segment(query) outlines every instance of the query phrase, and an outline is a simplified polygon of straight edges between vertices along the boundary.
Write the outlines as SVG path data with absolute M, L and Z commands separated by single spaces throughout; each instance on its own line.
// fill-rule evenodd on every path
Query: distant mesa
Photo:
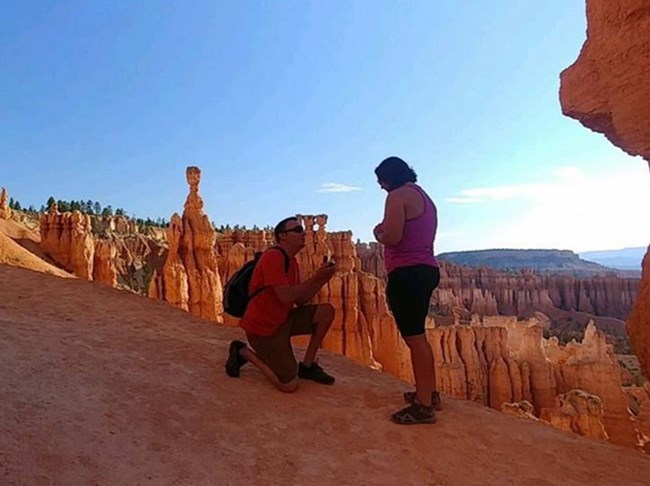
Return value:
M 437 255 L 438 259 L 460 265 L 475 267 L 487 267 L 500 270 L 511 271 L 531 270 L 538 273 L 559 274 L 570 274 L 574 276 L 589 276 L 619 273 L 616 268 L 608 267 L 596 262 L 583 259 L 577 254 L 570 250 L 544 249 L 487 249 L 472 251 L 448 252 Z M 636 277 L 640 276 L 640 264 L 637 273 L 626 273 L 620 276 Z
M 641 271 L 642 261 L 646 251 L 646 247 L 633 247 L 616 250 L 608 250 L 581 252 L 579 256 L 583 259 L 601 264 L 608 267 L 623 270 L 632 270 Z

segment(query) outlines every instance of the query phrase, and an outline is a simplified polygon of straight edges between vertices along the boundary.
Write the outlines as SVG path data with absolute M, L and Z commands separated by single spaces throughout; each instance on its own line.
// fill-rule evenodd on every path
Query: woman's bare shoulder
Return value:
M 411 188 L 410 184 L 406 184 L 402 186 L 393 190 L 389 193 L 389 196 L 397 197 L 399 198 L 403 198 L 407 196 L 412 190 L 412 186 Z

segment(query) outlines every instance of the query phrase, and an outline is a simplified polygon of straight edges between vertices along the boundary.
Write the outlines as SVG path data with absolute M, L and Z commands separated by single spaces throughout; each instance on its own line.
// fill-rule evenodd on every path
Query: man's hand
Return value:
M 336 271 L 335 265 L 329 264 L 325 264 L 319 268 L 315 273 L 315 277 L 320 281 L 324 282 L 328 282 L 334 275 Z

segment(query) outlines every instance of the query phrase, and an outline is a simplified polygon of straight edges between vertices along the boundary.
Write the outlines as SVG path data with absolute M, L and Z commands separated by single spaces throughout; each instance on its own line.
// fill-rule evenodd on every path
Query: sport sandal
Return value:
M 432 395 L 432 405 L 437 412 L 442 410 L 441 398 L 439 392 L 433 390 Z M 405 403 L 413 404 L 416 399 L 416 392 L 412 391 L 408 391 L 403 394 L 404 399 Z
M 437 420 L 435 415 L 434 406 L 427 407 L 420 404 L 416 401 L 416 402 L 392 414 L 391 419 L 394 423 L 402 425 L 429 424 L 434 424 Z

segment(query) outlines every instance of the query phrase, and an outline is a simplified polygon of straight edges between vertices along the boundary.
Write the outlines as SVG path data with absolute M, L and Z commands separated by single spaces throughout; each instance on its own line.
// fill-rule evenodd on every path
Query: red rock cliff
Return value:
M 627 321 L 627 328 L 635 353 L 638 357 L 646 378 L 650 376 L 650 245 L 643 261 L 643 271 L 641 285 L 637 302 L 630 315 Z
M 650 71 L 650 6 L 646 0 L 587 0 L 587 39 L 575 63 L 561 73 L 560 100 L 564 114 L 576 119 L 590 129 L 603 134 L 614 144 L 632 155 L 640 155 L 650 162 L 650 83 L 647 76 Z
M 59 213 L 55 202 L 48 213 L 41 214 L 40 223 L 41 249 L 65 270 L 87 280 L 93 280 L 93 269 L 95 245 L 91 232 L 91 219 L 78 211 Z
M 650 11 L 648 0 L 587 0 L 587 38 L 576 62 L 561 74 L 560 100 L 564 114 L 576 119 L 590 129 L 603 134 L 614 144 L 632 155 L 640 155 L 650 163 Z M 646 254 L 643 277 L 637 302 L 627 322 L 628 330 L 634 349 L 640 360 L 646 376 L 650 376 L 650 260 Z M 637 208 L 646 214 L 648 209 Z

